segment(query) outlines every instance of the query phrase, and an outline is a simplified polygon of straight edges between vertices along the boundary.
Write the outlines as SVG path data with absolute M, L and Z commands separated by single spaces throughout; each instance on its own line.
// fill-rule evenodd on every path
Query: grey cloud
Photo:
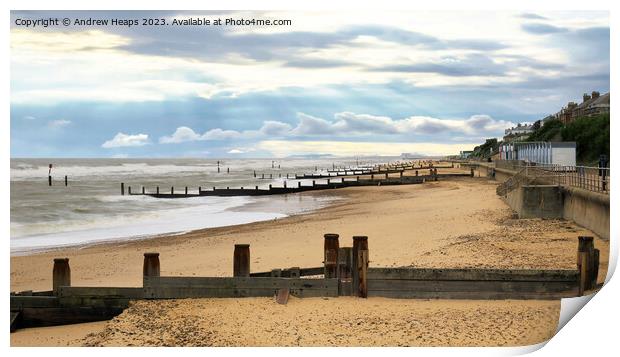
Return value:
M 313 58 L 298 58 L 287 61 L 283 64 L 288 67 L 303 68 L 329 68 L 349 66 L 355 65 L 355 63 L 347 61 L 341 60 L 314 59 Z
M 537 14 L 531 13 L 524 13 L 518 16 L 525 19 L 542 20 L 546 20 L 547 18 L 543 16 Z
M 537 35 L 543 35 L 557 33 L 567 32 L 568 29 L 547 24 L 541 23 L 529 23 L 521 25 L 521 28 L 526 32 Z

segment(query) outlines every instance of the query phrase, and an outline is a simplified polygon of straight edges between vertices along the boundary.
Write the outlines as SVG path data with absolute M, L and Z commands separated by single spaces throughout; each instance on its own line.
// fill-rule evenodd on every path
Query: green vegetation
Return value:
M 586 164 L 597 164 L 600 155 L 605 154 L 608 158 L 610 154 L 610 118 L 609 114 L 601 114 L 590 117 L 581 117 L 576 119 L 561 129 L 561 136 L 563 141 L 575 141 L 577 144 L 577 161 Z
M 581 164 L 592 165 L 597 165 L 600 154 L 606 154 L 609 158 L 610 150 L 610 119 L 609 114 L 602 114 L 594 116 L 577 118 L 568 124 L 564 126 L 560 120 L 550 120 L 546 122 L 541 126 L 539 124 L 535 126 L 535 131 L 528 137 L 527 141 L 548 141 L 552 142 L 563 141 L 575 141 L 577 146 L 577 162 Z
M 486 158 L 490 157 L 492 153 L 496 152 L 499 148 L 499 144 L 496 138 L 486 139 L 485 143 L 481 145 L 475 147 L 472 154 L 470 155 L 471 157 Z
M 527 140 L 528 141 L 548 141 L 552 142 L 557 141 L 562 141 L 561 132 L 563 125 L 560 120 L 549 120 L 531 134 Z

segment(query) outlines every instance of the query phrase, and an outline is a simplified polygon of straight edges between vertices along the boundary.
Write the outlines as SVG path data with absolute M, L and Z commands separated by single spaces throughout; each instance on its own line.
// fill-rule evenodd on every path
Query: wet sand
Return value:
M 352 235 L 369 235 L 370 266 L 469 267 L 566 269 L 574 268 L 578 236 L 595 234 L 568 221 L 531 219 L 515 220 L 511 211 L 495 193 L 496 182 L 483 179 L 456 178 L 420 185 L 345 188 L 337 190 L 337 195 L 344 198 L 331 206 L 312 213 L 265 222 L 196 231 L 181 235 L 110 245 L 66 249 L 59 251 L 11 258 L 11 290 L 49 290 L 51 286 L 52 258 L 70 257 L 73 286 L 141 286 L 142 253 L 149 251 L 160 251 L 161 275 L 193 276 L 230 276 L 232 272 L 232 253 L 234 243 L 249 243 L 251 247 L 251 271 L 265 271 L 276 268 L 321 266 L 323 233 L 340 233 L 340 246 L 350 246 Z M 67 330 L 67 338 L 52 341 L 60 344 L 89 345 L 195 345 L 206 343 L 213 345 L 354 345 L 408 345 L 425 346 L 448 345 L 524 345 L 542 342 L 554 334 L 559 314 L 560 301 L 497 301 L 357 299 L 353 298 L 292 300 L 284 307 L 264 298 L 208 299 L 177 301 L 141 301 L 110 322 L 101 324 L 86 338 L 75 338 L 68 326 L 47 328 L 46 332 Z M 11 345 L 36 345 L 37 329 L 26 329 L 11 335 Z M 601 250 L 599 281 L 604 280 L 608 260 L 609 242 L 595 238 L 595 247 Z M 360 310 L 368 312 L 376 324 L 358 329 L 346 327 L 359 315 Z M 336 324 L 341 331 L 338 338 L 326 339 L 321 330 L 326 323 Z M 290 199 L 303 199 L 305 195 L 333 195 L 336 190 L 292 194 Z M 315 316 L 317 311 L 326 312 L 325 320 L 303 320 L 297 316 Z M 269 329 L 253 327 L 262 326 L 265 316 L 272 316 Z M 167 333 L 178 330 L 186 332 L 171 338 Z M 408 333 L 416 323 L 419 336 Z M 144 326 L 156 328 L 151 334 Z M 180 336 L 193 336 L 184 341 Z M 228 310 L 237 305 L 239 311 Z M 161 316 L 169 316 L 164 324 Z

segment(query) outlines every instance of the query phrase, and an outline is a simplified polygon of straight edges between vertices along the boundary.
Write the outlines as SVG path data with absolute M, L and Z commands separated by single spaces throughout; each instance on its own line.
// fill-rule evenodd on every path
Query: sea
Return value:
M 173 185 L 176 192 L 183 192 L 186 185 L 190 193 L 197 192 L 199 186 L 206 188 L 224 188 L 281 186 L 287 174 L 322 172 L 335 167 L 359 167 L 387 161 L 386 158 L 337 158 L 237 159 L 107 159 L 28 159 L 12 158 L 10 162 L 11 191 L 10 214 L 10 243 L 12 256 L 73 246 L 85 246 L 99 243 L 140 239 L 163 235 L 177 234 L 198 229 L 235 225 L 282 218 L 315 210 L 326 206 L 339 199 L 338 194 L 328 196 L 322 195 L 292 194 L 253 197 L 249 196 L 227 197 L 193 197 L 174 199 L 164 199 L 138 195 L 121 195 L 120 183 L 125 183 L 125 191 L 130 186 L 134 192 L 140 192 L 143 185 L 147 192 L 155 192 L 157 185 L 162 193 L 169 192 Z M 288 179 L 287 186 L 296 186 L 299 180 Z M 51 165 L 52 186 L 47 185 Z M 271 173 L 272 179 L 261 179 L 263 172 L 267 178 Z M 65 174 L 68 180 L 67 187 L 64 181 Z

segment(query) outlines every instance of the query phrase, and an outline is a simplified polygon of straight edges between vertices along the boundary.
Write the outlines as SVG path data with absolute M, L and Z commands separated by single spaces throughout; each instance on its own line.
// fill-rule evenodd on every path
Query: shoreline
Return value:
M 455 178 L 419 185 L 345 188 L 337 192 L 343 199 L 319 210 L 276 220 L 193 231 L 185 234 L 123 243 L 115 243 L 11 258 L 11 290 L 50 290 L 52 258 L 64 256 L 70 258 L 73 286 L 141 286 L 142 254 L 148 251 L 160 252 L 161 275 L 186 276 L 231 276 L 234 243 L 245 243 L 251 246 L 251 271 L 267 271 L 276 268 L 320 266 L 323 256 L 323 233 L 340 233 L 340 246 L 350 246 L 352 235 L 369 235 L 370 265 L 380 267 L 405 266 L 459 268 L 468 267 L 489 268 L 574 269 L 577 235 L 595 235 L 569 221 L 532 219 L 516 220 L 507 205 L 495 194 L 496 183 L 482 178 L 468 179 Z M 425 314 L 415 307 L 427 301 L 439 303 L 443 315 L 450 311 L 457 314 L 479 308 L 493 316 L 507 314 L 516 308 L 527 316 L 545 317 L 546 331 L 529 332 L 539 321 L 526 318 L 522 321 L 513 320 L 519 331 L 511 331 L 516 338 L 495 336 L 495 345 L 542 341 L 541 336 L 551 337 L 555 331 L 559 301 L 531 301 L 498 300 L 490 304 L 478 301 L 372 299 L 359 300 L 358 308 L 371 309 L 375 306 L 390 317 L 375 328 L 378 335 L 387 334 L 386 341 L 395 341 L 389 331 L 400 323 L 399 302 L 411 307 L 410 316 L 415 320 Z M 159 301 L 140 302 L 135 309 L 130 308 L 113 320 L 97 326 L 98 331 L 73 343 L 101 345 L 156 345 L 163 342 L 150 342 L 135 321 L 152 322 L 136 316 L 147 316 L 163 310 L 171 316 L 170 326 L 182 326 L 185 311 L 191 310 L 198 320 L 208 322 L 214 310 L 225 309 L 239 299 L 197 299 L 196 303 L 210 306 L 209 311 L 195 311 L 189 302 L 178 300 L 174 303 Z M 263 309 L 281 318 L 285 326 L 295 326 L 306 345 L 320 344 L 304 331 L 313 329 L 317 324 L 296 321 L 291 309 L 276 304 L 269 299 L 246 298 L 240 300 L 258 310 Z M 65 327 L 60 327 L 22 330 L 11 335 L 12 345 L 29 345 L 40 330 L 56 334 Z M 466 334 L 490 333 L 479 321 L 461 320 L 453 326 L 464 331 L 453 340 L 467 344 Z M 599 280 L 605 280 L 610 242 L 597 238 L 594 245 L 601 250 Z M 231 315 L 220 323 L 229 324 L 226 329 L 208 332 L 221 337 L 239 327 Z M 402 343 L 413 345 L 435 345 L 443 340 L 420 340 L 403 337 Z M 300 299 L 300 309 L 311 309 L 322 304 L 323 299 Z M 338 298 L 323 311 L 328 312 L 346 308 L 345 299 Z M 258 323 L 258 317 L 243 310 L 234 310 L 247 320 L 248 324 Z M 145 338 L 134 338 L 121 332 L 109 333 L 116 325 Z M 443 333 L 439 323 L 428 332 Z M 251 345 L 249 340 L 222 343 Z M 334 195 L 334 191 L 319 191 L 311 194 Z M 204 331 L 204 326 L 199 324 L 195 326 L 198 335 Z M 275 324 L 273 328 L 284 334 L 288 334 Z M 268 340 L 270 333 L 260 332 Z
M 267 218 L 245 223 L 227 224 L 220 226 L 200 228 L 141 235 L 126 236 L 115 238 L 104 239 L 76 244 L 68 244 L 57 247 L 47 247 L 10 251 L 10 257 L 27 256 L 56 252 L 61 252 L 66 250 L 91 248 L 99 246 L 111 246 L 133 242 L 163 238 L 169 238 L 181 235 L 199 233 L 214 229 L 248 225 L 256 223 L 273 221 L 274 219 Z M 230 212 L 239 213 L 283 215 L 283 217 L 276 217 L 275 219 L 283 219 L 295 216 L 310 214 L 314 212 L 331 206 L 342 199 L 344 195 L 333 196 L 320 191 L 289 194 L 294 198 L 299 195 L 314 197 L 328 196 L 324 203 L 317 204 L 316 207 L 292 213 L 288 212 L 273 212 L 260 210 L 261 207 L 273 206 L 273 203 L 265 202 L 260 202 L 256 200 L 240 206 L 225 209 L 222 213 Z M 69 233 L 74 234 L 82 231 L 70 231 L 68 232 L 58 232 L 49 234 L 56 234 Z M 259 210 L 253 210 L 249 208 L 259 208 Z M 29 235 L 22 238 L 31 238 Z M 88 230 L 83 232 L 88 235 Z M 48 235 L 47 233 L 40 236 Z

